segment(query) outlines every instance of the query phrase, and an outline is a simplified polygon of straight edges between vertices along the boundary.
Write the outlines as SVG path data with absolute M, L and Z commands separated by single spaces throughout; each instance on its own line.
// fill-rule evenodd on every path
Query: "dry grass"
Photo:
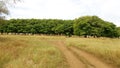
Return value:
M 69 46 L 74 46 L 81 49 L 86 51 L 98 57 L 104 61 L 110 64 L 117 66 L 119 68 L 120 66 L 120 39 L 101 38 L 66 38 L 63 36 L 26 36 L 8 35 L 2 35 L 4 36 L 0 36 L 0 68 L 68 68 L 68 64 L 67 64 L 66 60 L 60 50 L 59 51 L 56 47 L 55 48 L 51 42 L 53 41 L 62 40 L 67 43 L 65 44 Z
M 0 36 L 0 68 L 68 68 L 68 66 L 66 60 L 63 55 L 60 51 L 61 50 L 59 50 L 53 46 L 52 45 L 49 41 L 50 41 L 55 38 L 57 37 L 38 36 L 22 36 L 6 35 L 2 35 L 4 36 Z
M 67 41 L 66 42 L 68 46 L 74 46 L 81 49 L 93 54 L 94 55 L 98 57 L 104 61 L 110 64 L 114 65 L 118 67 L 120 67 L 120 39 L 116 39 L 104 38 L 69 38 L 65 40 Z

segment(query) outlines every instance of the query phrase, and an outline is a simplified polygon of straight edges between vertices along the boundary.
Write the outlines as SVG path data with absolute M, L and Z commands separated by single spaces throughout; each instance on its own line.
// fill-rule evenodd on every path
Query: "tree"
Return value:
M 115 36 L 116 32 L 116 25 L 112 24 L 114 23 L 108 22 L 107 22 L 96 16 L 85 16 L 81 17 L 77 19 L 75 19 L 74 24 L 74 34 L 79 36 L 83 36 L 84 34 L 84 37 L 90 36 L 97 37 L 101 36 L 108 37 L 115 37 L 116 35 Z
M 77 19 L 74 20 L 74 34 L 79 36 L 83 36 L 84 34 L 84 37 L 88 37 L 87 36 L 92 34 L 92 29 L 93 27 L 92 26 L 94 22 L 93 23 L 92 19 L 93 21 L 92 16 L 85 16 L 81 17 Z
M 9 11 L 7 7 L 7 4 L 10 4 L 11 1 L 14 3 L 18 2 L 16 1 L 21 1 L 19 0 L 1 0 L 0 3 L 0 32 L 2 32 L 3 33 L 5 29 L 2 29 L 3 25 L 6 21 L 5 20 L 4 21 L 5 17 L 4 15 L 8 15 L 9 13 Z M 5 31 L 8 32 L 10 31 Z
M 101 33 L 103 37 L 112 37 L 110 38 L 116 37 L 117 30 L 116 29 L 116 25 L 113 24 L 113 23 L 106 21 L 105 21 L 103 26 L 102 29 L 102 33 Z
M 5 16 L 4 18 L 3 14 L 9 14 L 6 4 L 5 5 L 4 1 L 0 1 L 0 24 L 4 23 L 5 22 L 4 20 Z
M 4 0 L 0 1 L 0 20 L 4 19 L 6 17 L 2 15 L 5 14 L 9 15 L 7 14 L 9 14 L 9 9 L 8 11 L 7 4 L 8 4 L 12 1 L 14 2 L 12 3 L 16 3 L 17 1 L 21 1 L 19 0 L 18 0 Z
M 120 27 L 117 27 L 117 37 L 120 38 Z
M 96 37 L 101 37 L 99 36 L 106 37 L 112 37 L 110 38 L 119 37 L 120 35 L 120 28 L 115 26 L 114 24 L 110 22 L 104 21 L 98 17 L 96 16 L 85 16 L 74 20 L 67 20 L 51 19 L 16 19 L 6 20 L 6 23 L 2 24 L 1 24 L 0 28 L 0 32 L 3 33 L 13 33 L 28 34 L 28 33 L 33 34 L 39 34 L 56 35 L 64 35 L 68 36 L 75 35 L 87 37 L 91 36 Z M 73 32 L 74 30 L 74 34 Z
M 0 1 L 0 17 L 1 18 L 3 17 L 1 15 L 4 14 L 8 14 L 8 10 L 6 5 L 4 1 Z

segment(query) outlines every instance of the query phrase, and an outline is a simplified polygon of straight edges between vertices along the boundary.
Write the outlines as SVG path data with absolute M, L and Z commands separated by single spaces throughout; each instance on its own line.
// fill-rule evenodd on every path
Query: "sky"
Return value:
M 29 19 L 33 18 L 40 19 L 74 19 L 82 16 L 91 15 L 95 15 L 103 19 L 103 20 L 113 22 L 115 25 L 120 26 L 120 0 L 23 0 L 20 2 L 15 4 L 14 6 L 10 7 L 9 6 L 10 14 L 7 18 L 9 19 L 16 18 L 14 19 L 20 18 L 24 19 L 29 18 Z

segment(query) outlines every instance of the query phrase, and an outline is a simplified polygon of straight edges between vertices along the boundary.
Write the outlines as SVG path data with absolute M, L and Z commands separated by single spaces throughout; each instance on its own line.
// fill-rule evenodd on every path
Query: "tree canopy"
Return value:
M 97 36 L 96 37 L 102 36 L 107 37 L 115 37 L 116 35 L 115 36 L 116 32 L 115 34 L 116 30 L 116 27 L 113 23 L 105 21 L 100 18 L 96 16 L 84 16 L 79 18 L 78 18 L 74 20 L 74 34 L 76 35 L 80 35 L 78 36 L 84 35 L 85 37 L 90 36 L 95 36 L 93 37 Z
M 17 33 L 21 34 L 19 33 L 26 34 L 39 34 L 56 35 L 63 35 L 70 36 L 74 35 L 87 37 L 91 36 L 96 37 L 112 37 L 110 38 L 116 37 L 120 37 L 120 27 L 115 27 L 117 26 L 112 23 L 107 21 L 105 21 L 100 18 L 96 16 L 82 16 L 84 17 L 80 17 L 73 20 L 69 20 L 53 19 L 14 19 L 6 20 L 6 23 L 0 25 L 0 33 Z

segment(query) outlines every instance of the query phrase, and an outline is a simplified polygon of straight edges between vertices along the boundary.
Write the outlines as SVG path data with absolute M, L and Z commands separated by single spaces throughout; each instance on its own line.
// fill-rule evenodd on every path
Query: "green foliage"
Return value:
M 120 28 L 113 24 L 113 23 L 105 21 L 100 18 L 96 16 L 84 16 L 79 18 L 78 18 L 74 20 L 68 20 L 52 19 L 15 19 L 7 20 L 6 23 L 0 25 L 0 32 L 3 33 L 16 33 L 29 34 L 27 33 L 34 34 L 39 34 L 56 35 L 64 35 L 69 36 L 74 35 L 87 37 L 91 36 L 96 37 L 112 37 L 110 38 L 119 37 L 120 35 Z
M 84 16 L 82 17 L 81 17 L 77 19 L 75 19 L 74 24 L 74 34 L 79 36 L 83 36 L 84 34 L 85 37 L 89 36 L 100 37 L 98 36 L 109 37 L 116 37 L 116 32 L 117 34 L 116 29 L 116 27 L 113 23 L 107 22 L 103 20 L 96 16 Z
M 39 34 L 51 34 L 55 35 L 56 34 L 61 35 L 59 34 L 67 35 L 74 34 L 72 33 L 73 31 L 73 27 L 72 29 L 73 24 L 72 20 L 65 20 L 51 19 L 10 19 L 12 20 L 8 20 L 7 23 L 6 23 L 2 26 L 0 26 L 1 28 L 0 32 L 7 33 L 21 33 L 28 34 L 26 33 Z
M 117 35 L 116 33 L 117 37 L 120 37 L 120 27 L 116 27 L 118 28 L 116 29 L 117 31 Z

